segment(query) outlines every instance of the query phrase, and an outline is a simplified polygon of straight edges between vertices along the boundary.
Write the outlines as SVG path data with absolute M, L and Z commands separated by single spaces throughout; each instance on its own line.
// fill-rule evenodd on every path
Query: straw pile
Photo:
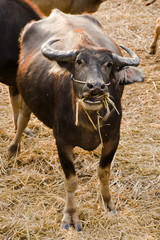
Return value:
M 29 124 L 30 128 L 35 136 L 31 138 L 24 134 L 21 146 L 21 153 L 16 157 L 8 161 L 6 155 L 6 150 L 14 135 L 11 107 L 9 103 L 7 87 L 0 84 L 0 178 L 0 239 L 12 240 L 36 240 L 65 239 L 69 240 L 76 239 L 91 240 L 95 239 L 104 240 L 160 240 L 160 183 L 159 179 L 160 143 L 160 59 L 160 51 L 154 56 L 149 55 L 149 46 L 153 37 L 156 18 L 159 17 L 160 0 L 146 7 L 145 1 L 139 0 L 109 0 L 101 5 L 98 12 L 94 14 L 104 27 L 107 32 L 120 44 L 126 45 L 138 54 L 141 60 L 140 67 L 146 75 L 145 83 L 127 86 L 122 99 L 123 111 L 123 118 L 121 128 L 121 141 L 112 167 L 111 188 L 114 202 L 119 213 L 114 214 L 99 208 L 97 201 L 98 188 L 97 169 L 100 155 L 101 147 L 92 152 L 86 152 L 79 148 L 75 148 L 75 163 L 77 174 L 79 178 L 79 185 L 76 195 L 78 212 L 83 225 L 83 231 L 79 234 L 71 227 L 69 231 L 61 230 L 60 225 L 65 197 L 62 171 L 58 157 L 54 138 L 51 130 L 47 128 L 33 116 Z

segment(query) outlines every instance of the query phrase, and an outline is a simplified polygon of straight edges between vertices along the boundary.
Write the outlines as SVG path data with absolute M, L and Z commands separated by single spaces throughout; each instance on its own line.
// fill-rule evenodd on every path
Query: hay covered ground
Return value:
M 76 239 L 91 240 L 95 239 L 102 240 L 160 240 L 160 179 L 159 175 L 160 149 L 160 48 L 156 55 L 149 55 L 149 46 L 153 38 L 155 22 L 160 13 L 160 0 L 146 7 L 143 0 L 109 0 L 102 4 L 98 12 L 93 15 L 101 22 L 106 31 L 120 44 L 126 45 L 137 53 L 141 60 L 140 68 L 145 74 L 145 83 L 126 86 L 122 100 L 123 110 L 123 118 L 121 126 L 121 139 L 112 168 L 111 182 L 110 187 L 118 213 L 114 214 L 99 208 L 97 201 L 98 184 L 97 169 L 101 147 L 92 152 L 86 152 L 79 148 L 75 148 L 75 164 L 79 181 L 78 189 L 76 193 L 77 207 L 83 226 L 83 231 L 78 233 L 72 228 L 66 231 L 60 228 L 65 196 L 64 189 L 63 177 L 52 132 L 33 116 L 29 124 L 30 129 L 36 134 L 31 138 L 24 134 L 21 146 L 21 153 L 16 157 L 8 161 L 6 155 L 6 150 L 14 135 L 14 130 L 11 107 L 9 103 L 8 92 L 6 85 L 0 84 L 0 240 L 46 240 L 57 239 L 78 240 Z

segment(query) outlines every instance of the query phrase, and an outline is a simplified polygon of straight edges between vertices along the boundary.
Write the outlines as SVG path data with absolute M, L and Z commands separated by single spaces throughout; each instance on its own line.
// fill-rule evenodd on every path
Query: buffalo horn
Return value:
M 44 56 L 50 60 L 61 61 L 63 62 L 74 61 L 78 53 L 78 51 L 76 50 L 71 50 L 65 51 L 57 50 L 51 47 L 52 44 L 60 40 L 61 39 L 55 39 L 53 40 L 54 39 L 50 40 L 44 43 L 41 47 L 41 51 Z
M 139 58 L 133 51 L 128 48 L 124 46 L 120 45 L 120 47 L 126 51 L 131 57 L 131 58 L 124 57 L 114 54 L 114 53 L 112 54 L 113 60 L 116 66 L 120 67 L 129 66 L 138 66 L 140 62 L 139 59 Z

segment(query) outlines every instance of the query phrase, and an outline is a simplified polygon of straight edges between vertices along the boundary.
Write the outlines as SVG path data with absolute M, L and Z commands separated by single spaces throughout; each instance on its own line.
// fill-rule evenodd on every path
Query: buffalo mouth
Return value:
M 91 95 L 90 95 L 86 97 L 83 99 L 84 103 L 91 105 L 101 105 L 103 102 L 105 98 L 104 95 L 101 95 L 93 94 Z
M 106 102 L 109 96 L 109 94 L 102 92 L 104 93 L 93 93 L 85 94 L 85 96 L 81 99 L 81 103 L 86 110 L 96 111 L 101 109 L 104 105 L 105 107 L 105 102 Z

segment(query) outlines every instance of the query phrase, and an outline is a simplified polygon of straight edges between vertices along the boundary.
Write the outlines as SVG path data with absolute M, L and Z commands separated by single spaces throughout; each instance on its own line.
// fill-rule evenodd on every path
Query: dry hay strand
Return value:
M 75 148 L 75 166 L 79 181 L 78 188 L 76 192 L 77 209 L 83 226 L 83 231 L 79 234 L 71 227 L 68 232 L 60 229 L 65 197 L 63 176 L 52 131 L 47 128 L 33 116 L 28 126 L 35 135 L 33 138 L 23 135 L 20 154 L 9 161 L 6 156 L 6 150 L 14 135 L 11 107 L 9 103 L 7 86 L 0 84 L 0 174 L 0 240 L 18 240 L 27 239 L 36 240 L 65 239 L 69 240 L 76 239 L 90 240 L 95 239 L 106 240 L 160 240 L 160 179 L 159 175 L 160 149 L 160 83 L 159 50 L 155 56 L 148 55 L 149 47 L 153 37 L 155 22 L 159 14 L 159 0 L 147 7 L 140 0 L 128 1 L 124 0 L 120 1 L 110 0 L 103 3 L 98 12 L 94 14 L 104 27 L 107 32 L 120 44 L 126 45 L 137 53 L 141 61 L 140 67 L 145 73 L 145 83 L 126 86 L 122 99 L 123 115 L 121 127 L 121 138 L 112 167 L 110 186 L 114 202 L 118 210 L 118 214 L 111 213 L 98 206 L 97 197 L 99 189 L 97 175 L 97 171 L 102 145 L 92 152 L 85 151 L 79 148 Z

